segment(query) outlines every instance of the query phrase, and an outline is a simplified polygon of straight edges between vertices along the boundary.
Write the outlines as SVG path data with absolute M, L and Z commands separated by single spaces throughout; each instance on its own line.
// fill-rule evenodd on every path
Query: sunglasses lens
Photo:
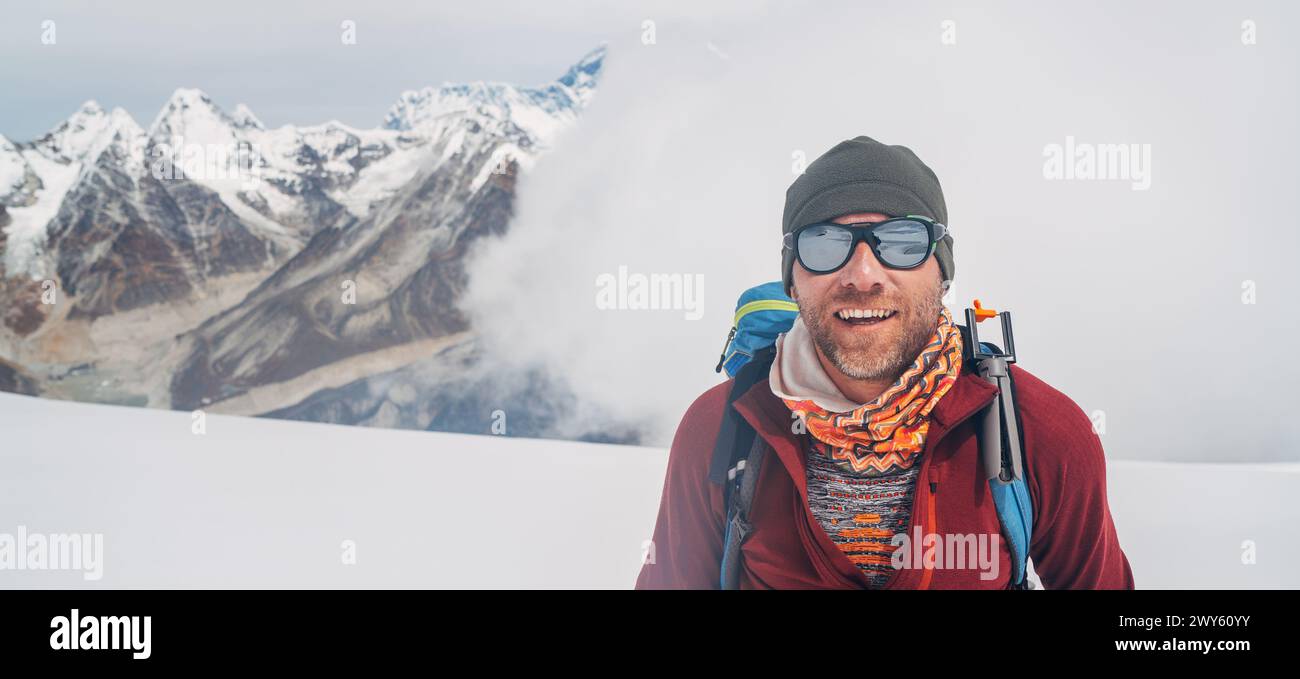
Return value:
M 800 232 L 797 244 L 799 256 L 804 267 L 813 273 L 833 271 L 848 259 L 853 238 L 852 232 L 834 225 L 826 224 L 807 227 Z
M 917 266 L 925 260 L 930 250 L 930 233 L 926 223 L 913 220 L 897 220 L 878 226 L 873 232 L 879 241 L 877 256 L 884 265 L 897 268 L 909 268 Z

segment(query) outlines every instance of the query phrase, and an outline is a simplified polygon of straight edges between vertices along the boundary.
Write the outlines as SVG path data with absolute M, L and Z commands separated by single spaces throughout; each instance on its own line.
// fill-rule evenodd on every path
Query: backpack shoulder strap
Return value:
M 999 390 L 994 400 L 977 420 L 981 464 L 987 479 L 997 515 L 1012 556 L 1012 588 L 1028 589 L 1027 571 L 1033 526 L 1032 500 L 1026 476 L 1025 451 L 1019 411 L 1016 405 L 1015 385 L 1010 365 L 1015 355 L 1004 352 L 992 343 L 982 342 L 965 326 L 959 326 L 963 335 L 965 356 L 977 373 Z M 968 325 L 973 322 L 972 314 L 968 311 Z
M 767 377 L 776 351 L 772 347 L 759 352 L 736 374 L 724 411 L 721 428 L 710 465 L 710 480 L 723 485 L 726 510 L 725 517 L 723 555 L 720 567 L 720 589 L 737 589 L 740 565 L 740 547 L 750 531 L 749 515 L 760 469 L 766 453 L 766 443 L 735 409 L 733 403 L 762 379 Z
M 738 462 L 746 457 L 755 432 L 734 407 L 733 403 L 761 380 L 766 379 L 775 355 L 775 347 L 768 347 L 757 352 L 752 359 L 741 368 L 734 378 L 724 409 L 719 433 L 710 465 L 709 478 L 713 483 L 724 484 L 728 481 L 728 473 Z
M 761 466 L 767 451 L 766 442 L 759 436 L 754 435 L 748 454 L 732 469 L 736 479 L 728 506 L 726 524 L 724 528 L 723 551 L 720 567 L 720 588 L 725 590 L 738 589 L 740 565 L 740 548 L 752 529 L 749 517 Z

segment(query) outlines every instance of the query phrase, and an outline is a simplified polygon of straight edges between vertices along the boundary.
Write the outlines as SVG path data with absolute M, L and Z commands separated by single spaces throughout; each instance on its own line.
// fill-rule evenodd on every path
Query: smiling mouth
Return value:
M 858 326 L 879 324 L 892 318 L 897 314 L 894 310 L 866 308 L 862 309 L 843 309 L 835 313 L 835 317 L 846 324 Z

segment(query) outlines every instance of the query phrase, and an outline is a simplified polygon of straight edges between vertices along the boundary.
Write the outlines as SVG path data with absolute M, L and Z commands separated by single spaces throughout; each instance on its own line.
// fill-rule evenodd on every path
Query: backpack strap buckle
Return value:
M 975 300 L 976 309 L 969 308 L 965 310 L 966 329 L 969 334 L 969 341 L 967 349 L 972 359 L 979 361 L 983 359 L 999 357 L 1005 359 L 1005 363 L 1016 363 L 1015 347 L 1010 312 L 1006 311 L 999 312 L 983 308 L 978 300 Z M 978 323 L 994 316 L 1000 317 L 1003 339 L 1005 350 L 989 342 L 981 342 L 979 338 Z

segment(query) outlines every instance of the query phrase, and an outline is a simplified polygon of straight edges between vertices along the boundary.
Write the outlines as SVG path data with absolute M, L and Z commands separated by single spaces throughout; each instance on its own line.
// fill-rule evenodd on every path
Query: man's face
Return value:
M 934 333 L 942 306 L 941 274 L 936 259 L 931 255 L 922 266 L 908 270 L 889 269 L 880 264 L 866 243 L 858 243 L 850 261 L 836 272 L 821 275 L 810 273 L 796 260 L 793 269 L 792 297 L 799 303 L 801 316 L 824 359 L 850 379 L 893 381 L 911 365 Z M 842 216 L 832 221 L 841 224 L 885 221 L 890 216 L 878 213 L 857 213 Z M 893 314 L 885 319 L 845 318 L 853 310 L 882 310 Z

